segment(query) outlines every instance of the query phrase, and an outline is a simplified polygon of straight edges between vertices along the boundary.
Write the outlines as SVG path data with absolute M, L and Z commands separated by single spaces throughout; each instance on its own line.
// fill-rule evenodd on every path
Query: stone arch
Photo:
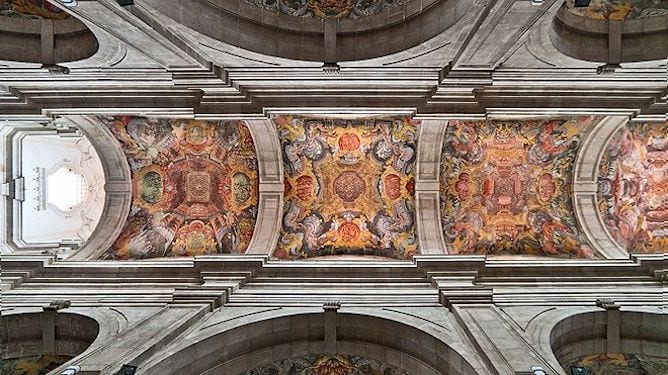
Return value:
M 132 186 L 130 169 L 118 140 L 113 136 L 107 128 L 90 117 L 82 116 L 71 116 L 62 120 L 73 124 L 88 138 L 95 149 L 102 163 L 105 179 L 104 189 L 106 194 L 103 213 L 97 226 L 86 243 L 75 253 L 70 256 L 68 260 L 78 260 L 97 259 L 109 248 L 118 236 L 126 220 L 130 208 L 132 196 Z
M 260 365 L 302 356 L 327 354 L 332 347 L 325 331 L 330 329 L 325 316 L 322 312 L 280 314 L 280 310 L 246 314 L 234 324 L 229 324 L 234 318 L 216 322 L 210 322 L 204 327 L 179 340 L 176 348 L 168 348 L 163 356 L 156 357 L 139 366 L 141 374 L 159 374 L 187 369 L 191 373 L 214 374 L 238 374 L 255 368 Z M 469 352 L 460 342 L 435 337 L 426 330 L 384 317 L 358 313 L 340 312 L 336 314 L 336 354 L 360 356 L 385 363 L 413 374 L 485 374 L 487 371 L 468 354 L 469 361 L 460 353 Z M 218 330 L 211 329 L 220 324 Z
M 585 236 L 597 252 L 609 259 L 627 259 L 629 254 L 616 243 L 606 228 L 598 212 L 597 205 L 597 180 L 599 164 L 610 140 L 618 130 L 628 122 L 628 116 L 607 116 L 597 123 L 582 142 L 582 147 L 577 156 L 573 181 L 573 206 L 577 220 Z
M 668 324 L 666 324 L 666 315 L 659 312 L 625 311 L 612 309 L 604 311 L 592 311 L 575 313 L 559 321 L 553 327 L 549 335 L 550 346 L 557 360 L 567 372 L 570 366 L 580 358 L 587 356 L 599 354 L 630 354 L 664 358 L 668 367 L 668 358 L 665 358 L 668 351 Z
M 9 366 L 13 366 L 23 361 L 31 362 L 53 367 L 64 368 L 74 357 L 78 357 L 90 347 L 97 338 L 100 331 L 100 327 L 96 320 L 83 314 L 64 312 L 58 312 L 46 309 L 42 312 L 28 312 L 3 315 L 0 324 L 3 370 L 10 370 Z

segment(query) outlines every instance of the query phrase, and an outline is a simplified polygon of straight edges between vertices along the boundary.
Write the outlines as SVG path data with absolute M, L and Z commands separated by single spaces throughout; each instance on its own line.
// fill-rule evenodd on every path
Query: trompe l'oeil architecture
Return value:
M 448 375 L 548 375 L 668 374 L 668 320 L 665 312 L 666 254 L 668 250 L 668 3 L 664 0 L 483 0 L 134 0 L 0 0 L 0 240 L 2 280 L 2 374 Z

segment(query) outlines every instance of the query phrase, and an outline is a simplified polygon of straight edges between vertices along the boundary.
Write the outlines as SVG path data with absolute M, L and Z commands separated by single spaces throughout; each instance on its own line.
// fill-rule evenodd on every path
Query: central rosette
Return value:
M 186 178 L 186 196 L 188 202 L 199 203 L 207 203 L 210 201 L 211 193 L 211 182 L 210 175 L 206 172 L 189 172 Z
M 354 171 L 345 171 L 337 176 L 334 182 L 334 190 L 339 197 L 346 202 L 353 202 L 364 192 L 366 185 L 363 179 Z

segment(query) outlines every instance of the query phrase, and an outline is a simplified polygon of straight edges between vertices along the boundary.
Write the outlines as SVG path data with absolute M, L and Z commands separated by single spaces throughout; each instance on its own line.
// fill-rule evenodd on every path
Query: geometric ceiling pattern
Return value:
M 210 121 L 155 119 L 125 116 L 102 119 L 121 144 L 130 166 L 132 179 L 132 205 L 123 230 L 105 257 L 113 259 L 129 259 L 226 253 L 244 254 L 253 234 L 257 212 L 258 192 L 257 158 L 254 143 L 247 125 L 240 121 Z
M 580 118 L 518 121 L 450 121 L 445 132 L 441 157 L 440 200 L 444 238 L 450 254 L 500 254 L 587 258 L 597 257 L 578 228 L 575 217 L 572 196 L 574 162 L 583 137 L 587 133 L 595 119 L 591 117 Z
M 406 260 L 418 253 L 415 231 L 415 180 L 414 173 L 418 123 L 405 117 L 391 118 L 346 118 L 294 117 L 289 115 L 273 117 L 273 121 L 277 127 L 282 149 L 285 173 L 284 190 L 284 209 L 281 234 L 273 257 L 281 259 L 293 259 L 342 254 L 361 255 L 374 255 Z
M 633 123 L 622 126 L 611 139 L 604 153 L 599 166 L 597 199 L 599 212 L 611 236 L 627 251 L 641 253 L 666 251 L 668 247 L 668 122 Z
M 239 375 L 351 375 L 410 375 L 407 372 L 381 362 L 367 358 L 355 356 L 341 355 L 312 355 L 282 360 L 271 364 L 263 365 L 252 370 L 245 372 Z
M 45 0 L 0 0 L 0 16 L 39 19 L 46 19 L 59 20 L 69 18 L 70 14 L 61 10 L 61 9 Z

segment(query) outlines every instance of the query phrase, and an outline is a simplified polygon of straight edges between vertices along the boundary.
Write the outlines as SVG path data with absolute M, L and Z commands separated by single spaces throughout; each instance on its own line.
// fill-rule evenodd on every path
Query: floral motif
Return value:
M 451 253 L 502 254 L 526 254 L 591 258 L 596 256 L 580 235 L 574 218 L 571 194 L 572 170 L 581 135 L 593 121 L 589 117 L 569 120 L 549 120 L 496 122 L 486 121 L 453 121 L 447 126 L 442 153 L 441 168 L 441 187 L 442 221 L 446 241 Z
M 417 124 L 405 118 L 391 119 L 326 119 L 280 116 L 273 119 L 279 130 L 285 163 L 285 202 L 282 233 L 274 257 L 289 259 L 335 254 L 372 254 L 408 260 L 417 250 L 414 227 L 414 187 L 413 168 L 417 137 Z

